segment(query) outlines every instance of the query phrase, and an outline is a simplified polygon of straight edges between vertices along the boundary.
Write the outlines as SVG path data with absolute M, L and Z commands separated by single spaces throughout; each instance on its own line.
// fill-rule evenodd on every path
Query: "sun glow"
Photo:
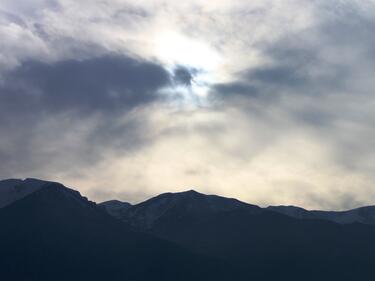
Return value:
M 206 43 L 194 38 L 190 38 L 176 32 L 164 32 L 155 38 L 156 52 L 158 58 L 168 65 L 172 72 L 176 65 L 182 65 L 196 70 L 192 83 L 191 88 L 186 90 L 188 96 L 196 96 L 188 98 L 190 101 L 206 97 L 208 93 L 209 85 L 217 81 L 217 75 L 219 72 L 219 68 L 222 63 L 222 59 L 218 52 L 212 47 Z
M 219 55 L 216 50 L 215 50 L 207 44 L 193 38 L 189 38 L 181 34 L 174 32 L 165 32 L 156 38 L 156 53 L 161 59 L 171 65 L 178 64 L 185 65 L 191 67 L 208 71 L 213 70 L 219 65 L 221 60 Z

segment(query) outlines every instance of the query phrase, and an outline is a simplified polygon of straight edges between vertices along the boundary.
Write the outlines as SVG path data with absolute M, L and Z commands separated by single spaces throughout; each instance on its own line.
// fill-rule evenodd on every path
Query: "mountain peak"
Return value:
M 114 199 L 112 200 L 105 201 L 101 203 L 98 204 L 103 205 L 131 205 L 130 203 Z
M 348 224 L 357 222 L 361 223 L 375 225 L 375 206 L 368 206 L 350 210 L 342 211 L 329 211 L 311 210 L 307 210 L 300 207 L 292 206 L 284 206 L 270 206 L 266 209 L 276 212 L 295 218 L 300 219 L 314 219 L 327 220 L 342 224 Z
M 204 194 L 197 191 L 193 189 L 189 189 L 189 190 L 179 192 L 169 193 L 165 193 L 171 196 L 188 197 L 199 197 L 210 196 L 205 194 Z
M 164 193 L 131 207 L 122 212 L 122 216 L 117 216 L 125 221 L 130 221 L 137 227 L 141 229 L 149 229 L 159 220 L 163 219 L 165 220 L 188 217 L 197 217 L 197 218 L 222 212 L 226 212 L 241 209 L 245 209 L 254 212 L 259 212 L 261 209 L 257 206 L 248 204 L 235 199 L 222 197 L 215 195 L 208 195 L 198 192 L 194 188 L 186 191 L 171 193 L 173 192 Z
M 40 191 L 44 190 L 49 191 L 50 195 L 59 193 L 60 195 L 73 200 L 82 204 L 86 204 L 88 202 L 87 198 L 82 196 L 79 192 L 69 188 L 57 182 L 42 180 L 34 178 L 27 178 L 23 180 L 21 179 L 9 179 L 0 181 L 0 208 L 5 207 L 25 197 L 33 194 Z
M 8 179 L 0 181 L 0 209 L 28 195 L 38 190 L 43 186 L 50 182 L 30 178 L 24 180 L 20 179 Z
M 202 194 L 203 196 L 203 194 L 193 189 L 189 189 L 191 190 L 187 190 L 180 193 L 193 194 Z
M 117 200 L 108 200 L 110 201 L 106 201 L 99 204 L 98 205 L 102 207 L 111 215 L 118 218 L 121 218 L 124 212 L 126 212 L 128 209 L 132 207 L 132 204 L 128 203 L 129 202 L 124 202 Z

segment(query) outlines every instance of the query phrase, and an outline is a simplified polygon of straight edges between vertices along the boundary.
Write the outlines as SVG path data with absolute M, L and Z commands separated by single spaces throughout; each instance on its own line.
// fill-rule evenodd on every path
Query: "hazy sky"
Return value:
M 0 0 L 0 178 L 16 178 L 35 177 L 59 181 L 80 191 L 91 199 L 99 201 L 115 198 L 135 203 L 161 192 L 191 189 L 233 197 L 255 204 L 293 204 L 308 208 L 345 209 L 375 202 L 375 0 L 251 0 L 176 1 L 172 0 Z

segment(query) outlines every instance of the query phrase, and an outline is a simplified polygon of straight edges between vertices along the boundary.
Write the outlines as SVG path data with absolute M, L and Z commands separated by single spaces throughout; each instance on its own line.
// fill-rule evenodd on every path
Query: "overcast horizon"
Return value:
M 375 66 L 375 0 L 284 0 L 226 1 L 118 0 L 34 0 L 24 1 L 2 0 L 0 8 L 0 178 L 38 178 L 60 182 L 79 191 L 94 201 L 117 199 L 135 203 L 160 193 L 195 189 L 200 192 L 236 198 L 257 205 L 296 205 L 309 209 L 340 210 L 375 204 L 375 97 L 374 88 Z

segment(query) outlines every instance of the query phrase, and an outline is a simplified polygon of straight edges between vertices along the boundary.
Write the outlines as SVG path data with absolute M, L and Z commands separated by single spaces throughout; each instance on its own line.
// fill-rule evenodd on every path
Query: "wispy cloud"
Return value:
M 203 191 L 237 197 L 253 203 L 266 204 L 296 204 L 313 208 L 345 208 L 374 203 L 375 191 L 372 187 L 374 181 L 375 155 L 372 151 L 375 144 L 373 79 L 375 72 L 374 1 L 231 1 L 214 0 L 204 4 L 200 1 L 102 1 L 42 0 L 23 3 L 5 0 L 0 3 L 0 129 L 0 177 L 35 176 L 64 181 L 99 200 L 120 196 L 125 200 L 136 201 L 160 192 L 194 187 Z

